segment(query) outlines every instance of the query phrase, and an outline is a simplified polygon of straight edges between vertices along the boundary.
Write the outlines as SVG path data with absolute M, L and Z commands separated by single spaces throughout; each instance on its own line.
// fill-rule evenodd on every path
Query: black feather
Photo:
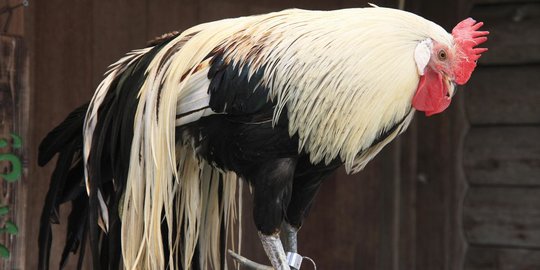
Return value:
M 84 248 L 80 246 L 83 244 L 86 230 L 87 229 L 88 205 L 88 199 L 86 193 L 81 193 L 77 198 L 73 200 L 72 205 L 72 209 L 76 210 L 71 212 L 68 219 L 68 225 L 66 239 L 66 243 L 62 253 L 60 264 L 60 269 L 64 269 L 69 253 L 76 253 L 79 247 Z
M 223 58 L 223 54 L 215 54 L 211 62 L 211 66 L 208 73 L 208 78 L 211 79 L 209 88 L 210 98 L 210 106 L 213 111 L 237 116 L 241 115 L 243 116 L 257 114 L 272 110 L 275 103 L 269 101 L 268 98 L 269 89 L 263 87 L 260 83 L 266 68 L 262 66 L 249 78 L 249 70 L 252 68 L 247 64 L 239 65 L 232 61 L 227 63 Z
M 39 166 L 44 166 L 66 145 L 77 136 L 81 136 L 83 121 L 80 119 L 84 119 L 88 106 L 88 102 L 70 113 L 64 121 L 50 132 L 48 134 L 42 141 L 39 146 L 38 163 Z
M 138 94 L 146 78 L 146 70 L 156 54 L 166 45 L 166 41 L 155 47 L 131 65 L 113 81 L 103 101 L 98 110 L 98 115 L 88 159 L 90 192 L 89 197 L 89 229 L 90 243 L 94 269 L 104 268 L 117 269 L 121 260 L 120 237 L 121 222 L 118 215 L 118 211 L 121 195 L 124 191 L 129 168 L 134 119 L 138 104 Z M 97 196 L 98 190 L 102 194 L 109 212 L 109 231 L 107 235 L 103 235 L 97 224 L 98 216 L 100 207 Z
M 47 194 L 40 221 L 40 229 L 38 243 L 40 251 L 39 254 L 39 269 L 48 269 L 51 244 L 52 240 L 51 221 L 51 216 L 54 216 L 54 220 L 57 219 L 57 210 L 59 206 L 58 200 L 60 196 L 59 195 L 62 191 L 67 180 L 71 181 L 71 179 L 67 179 L 72 163 L 74 153 L 81 147 L 81 140 L 73 140 L 63 147 L 59 156 L 56 167 L 51 178 L 51 183 Z

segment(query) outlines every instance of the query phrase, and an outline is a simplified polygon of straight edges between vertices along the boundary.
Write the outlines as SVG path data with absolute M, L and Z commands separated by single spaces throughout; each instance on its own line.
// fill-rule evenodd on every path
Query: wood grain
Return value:
M 455 269 L 462 259 L 465 242 L 461 232 L 462 200 L 465 190 L 465 182 L 459 172 L 460 156 L 460 148 L 463 129 L 463 116 L 459 113 L 463 106 L 458 103 L 450 108 L 445 114 L 427 118 L 420 116 L 418 120 L 418 138 L 417 143 L 418 158 L 416 172 L 417 187 L 416 192 L 416 269 L 444 269 L 451 270 Z
M 399 265 L 398 269 L 416 269 L 416 252 L 417 254 L 416 241 L 417 234 L 416 227 L 416 219 L 417 215 L 416 206 L 417 200 L 416 196 L 417 180 L 417 136 L 417 122 L 413 120 L 407 132 L 401 135 L 399 139 L 400 149 L 400 169 L 399 173 L 401 177 L 399 185 L 400 189 L 400 197 L 398 201 L 400 210 L 399 213 L 400 217 L 398 247 L 399 245 Z
M 199 0 L 199 7 L 197 10 L 197 14 L 199 19 L 201 23 L 206 22 L 227 18 L 237 17 L 249 15 L 248 11 L 250 5 L 236 0 L 223 1 L 219 0 L 207 0 L 203 1 Z
M 29 175 L 29 194 L 27 202 L 28 229 L 24 232 L 26 239 L 26 262 L 25 269 L 37 269 L 37 244 L 39 219 L 53 165 L 49 164 L 45 169 L 37 167 L 36 161 L 37 147 L 42 138 L 74 108 L 90 98 L 92 91 L 92 27 L 93 17 L 91 12 L 92 8 L 92 0 L 82 0 L 74 4 L 59 0 L 35 1 L 30 3 L 34 16 L 32 25 L 34 36 L 30 37 L 33 42 L 32 47 L 33 85 L 31 103 L 31 124 L 32 130 L 30 146 Z M 55 238 L 51 258 L 51 268 L 57 268 L 63 246 L 63 240 L 65 236 L 65 221 L 59 226 L 53 226 Z M 73 269 L 75 264 L 68 264 L 67 269 Z M 67 208 L 61 208 L 62 214 L 66 213 Z
M 481 67 L 475 72 L 470 81 L 466 86 L 464 91 L 467 99 L 466 107 L 470 122 L 473 124 L 536 124 L 540 123 L 540 65 L 527 65 L 525 66 Z
M 146 0 L 135 0 L 131 1 L 125 0 L 110 0 L 100 2 L 93 5 L 93 9 L 89 12 L 93 12 L 93 19 L 91 36 L 92 56 L 92 88 L 87 90 L 92 93 L 102 79 L 107 67 L 111 64 L 115 62 L 131 50 L 145 47 L 148 39 L 147 35 Z
M 475 185 L 517 185 L 540 186 L 540 127 L 527 127 L 473 127 L 466 139 L 464 154 L 464 166 L 468 181 Z
M 0 173 L 5 174 L 15 172 L 17 178 L 9 181 L 0 174 L 0 205 L 9 207 L 8 213 L 0 217 L 0 227 L 4 227 L 8 221 L 13 222 L 22 231 L 26 227 L 24 201 L 26 193 L 27 170 L 26 141 L 26 117 L 22 117 L 28 112 L 27 104 L 28 89 L 23 81 L 27 79 L 28 67 L 26 62 L 27 56 L 24 40 L 19 36 L 14 36 L 6 34 L 1 34 L 0 40 L 0 139 L 9 144 L 0 146 L 0 154 L 13 155 L 22 165 L 17 172 L 12 161 L 2 158 L 0 162 Z M 0 244 L 7 248 L 10 253 L 10 257 L 0 259 L 0 268 L 6 269 L 21 267 L 24 250 L 24 236 L 5 233 L 0 233 Z M 12 134 L 19 136 L 22 141 L 22 147 L 14 146 Z
M 529 248 L 540 248 L 540 207 L 540 188 L 533 188 L 475 187 L 470 189 L 465 201 L 464 220 L 464 228 L 469 244 L 497 245 Z
M 199 22 L 198 15 L 198 0 L 154 0 L 148 2 L 147 11 L 147 39 L 150 40 L 165 33 L 173 31 L 182 31 L 193 26 Z
M 487 247 L 475 246 L 470 248 L 466 258 L 466 262 L 463 270 L 535 270 L 540 269 L 540 250 L 516 249 L 505 248 Z
M 324 182 L 309 215 L 304 224 L 299 236 L 299 248 L 307 256 L 315 258 L 319 269 L 381 269 L 381 244 L 381 236 L 385 228 L 380 221 L 383 217 L 383 211 L 390 210 L 382 208 L 383 196 L 382 182 L 392 179 L 381 178 L 379 174 L 382 163 L 390 161 L 387 156 L 392 154 L 386 148 L 381 155 L 369 164 L 363 172 L 355 175 L 347 175 L 342 168 L 333 178 Z M 391 233 L 385 230 L 385 233 Z
M 536 63 L 540 62 L 540 22 L 540 3 L 536 2 L 518 3 L 503 4 L 481 5 L 476 6 L 472 11 L 470 15 L 477 20 L 485 22 L 485 28 L 490 31 L 489 39 L 486 45 L 490 50 L 480 60 L 480 64 L 487 65 L 514 64 Z

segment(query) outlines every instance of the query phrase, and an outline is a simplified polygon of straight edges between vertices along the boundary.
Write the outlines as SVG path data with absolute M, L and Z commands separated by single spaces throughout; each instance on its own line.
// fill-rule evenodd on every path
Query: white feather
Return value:
M 85 116 L 83 127 L 83 134 L 84 142 L 83 146 L 84 168 L 85 183 L 87 194 L 90 194 L 90 184 L 88 162 L 93 139 L 94 132 L 98 119 L 98 111 L 108 91 L 111 84 L 117 76 L 123 72 L 128 66 L 148 52 L 150 48 L 144 48 L 146 49 L 135 50 L 129 53 L 114 64 L 110 65 L 108 70 L 106 71 L 104 80 L 99 85 L 92 98 Z M 100 209 L 99 213 L 100 215 L 101 226 L 104 231 L 108 231 L 109 224 L 108 210 L 103 198 L 100 190 L 97 191 Z
M 210 96 L 208 89 L 211 81 L 207 78 L 208 68 L 205 68 L 192 75 L 187 82 L 184 90 L 179 97 L 176 107 L 176 115 L 183 115 L 176 119 L 176 126 L 179 126 L 199 120 L 202 117 L 216 113 L 209 108 Z

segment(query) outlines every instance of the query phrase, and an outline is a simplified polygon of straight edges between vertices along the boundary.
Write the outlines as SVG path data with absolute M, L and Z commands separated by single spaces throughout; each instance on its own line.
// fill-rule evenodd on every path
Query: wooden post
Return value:
M 24 226 L 25 213 L 23 204 L 26 193 L 25 186 L 27 161 L 26 156 L 26 126 L 28 113 L 27 102 L 28 93 L 24 82 L 27 66 L 23 37 L 7 35 L 0 35 L 0 269 L 16 269 L 20 268 L 24 242 L 19 234 L 20 229 Z

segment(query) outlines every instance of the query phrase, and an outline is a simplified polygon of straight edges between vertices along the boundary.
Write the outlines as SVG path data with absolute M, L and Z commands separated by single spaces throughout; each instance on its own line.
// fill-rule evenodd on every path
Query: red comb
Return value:
M 455 69 L 455 82 L 460 85 L 465 84 L 469 79 L 476 66 L 476 62 L 480 57 L 482 53 L 488 50 L 487 48 L 474 48 L 488 40 L 487 39 L 488 31 L 476 31 L 484 24 L 481 22 L 477 22 L 471 18 L 467 18 L 456 25 L 452 31 L 452 35 L 456 44 L 457 50 L 457 61 L 458 65 Z

